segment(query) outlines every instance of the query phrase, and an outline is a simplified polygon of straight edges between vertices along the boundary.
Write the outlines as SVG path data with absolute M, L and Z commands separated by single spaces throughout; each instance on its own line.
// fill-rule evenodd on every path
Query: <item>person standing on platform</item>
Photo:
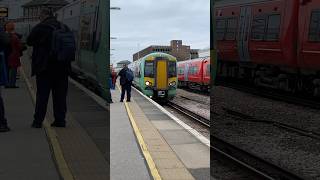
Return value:
M 134 76 L 132 71 L 128 68 L 126 64 L 124 64 L 123 68 L 118 74 L 118 76 L 120 76 L 121 93 L 121 97 L 120 102 L 123 102 L 125 94 L 126 91 L 127 93 L 127 102 L 130 102 L 131 96 L 131 89 L 132 83 Z
M 117 74 L 114 69 L 113 67 L 111 72 L 112 84 L 112 88 L 114 91 L 116 84 L 116 80 Z
M 5 117 L 5 111 L 3 99 L 1 93 L 1 86 L 6 85 L 7 81 L 7 73 L 6 56 L 5 54 L 9 51 L 10 47 L 10 40 L 9 36 L 6 32 L 5 33 L 3 28 L 0 28 L 0 132 L 6 132 L 10 131 L 10 128 L 8 127 L 7 120 Z
M 109 103 L 113 103 L 111 91 L 113 85 L 112 84 L 112 76 L 110 71 L 109 81 L 108 79 L 109 83 L 109 95 L 110 93 Z
M 8 57 L 8 67 L 9 75 L 7 88 L 18 88 L 18 86 L 16 86 L 17 72 L 18 67 L 21 67 L 20 58 L 22 50 L 22 44 L 18 36 L 15 32 L 15 24 L 12 22 L 8 22 L 10 23 L 7 23 L 5 28 L 10 37 L 11 51 Z
M 40 23 L 33 28 L 27 39 L 27 45 L 32 46 L 33 47 L 32 62 L 32 76 L 36 76 L 37 91 L 36 98 L 36 104 L 34 116 L 34 120 L 32 124 L 32 128 L 41 128 L 45 118 L 50 91 L 52 91 L 52 96 L 54 116 L 54 121 L 50 126 L 57 127 L 66 127 L 66 121 L 67 103 L 66 101 L 68 89 L 68 77 L 71 71 L 71 61 L 75 61 L 75 48 L 76 48 L 74 35 L 67 26 L 57 20 L 50 9 L 45 8 L 40 11 Z

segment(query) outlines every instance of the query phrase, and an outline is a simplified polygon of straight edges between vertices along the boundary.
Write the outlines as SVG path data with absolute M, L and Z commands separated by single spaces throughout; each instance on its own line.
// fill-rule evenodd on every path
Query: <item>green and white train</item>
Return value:
M 152 53 L 130 64 L 129 67 L 134 73 L 134 78 L 133 85 L 138 88 L 141 92 L 147 96 L 160 101 L 167 101 L 175 98 L 178 81 L 177 76 L 177 62 L 176 58 L 168 54 L 164 53 Z

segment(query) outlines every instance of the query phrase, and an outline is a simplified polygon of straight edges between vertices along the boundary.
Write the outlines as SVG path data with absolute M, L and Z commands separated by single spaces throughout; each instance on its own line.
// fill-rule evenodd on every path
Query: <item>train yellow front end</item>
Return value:
M 164 53 L 152 53 L 134 62 L 129 66 L 133 71 L 135 76 L 133 84 L 136 87 L 146 95 L 154 99 L 162 101 L 166 101 L 174 98 L 176 94 L 177 82 L 178 82 L 177 77 L 177 73 L 176 66 L 177 62 L 176 58 L 168 54 Z

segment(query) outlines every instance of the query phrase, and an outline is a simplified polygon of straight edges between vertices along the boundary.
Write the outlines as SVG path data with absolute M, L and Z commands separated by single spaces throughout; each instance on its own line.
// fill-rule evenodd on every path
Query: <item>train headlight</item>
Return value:
M 151 82 L 147 81 L 145 83 L 146 86 L 151 86 L 153 84 Z
M 174 81 L 172 82 L 171 83 L 170 81 L 169 86 L 176 86 L 176 82 Z

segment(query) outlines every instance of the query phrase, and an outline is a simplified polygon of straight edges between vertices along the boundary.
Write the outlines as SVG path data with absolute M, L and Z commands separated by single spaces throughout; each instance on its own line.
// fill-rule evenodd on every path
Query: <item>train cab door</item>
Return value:
M 156 67 L 157 71 L 156 76 L 156 86 L 158 90 L 166 90 L 167 88 L 167 73 L 168 75 L 167 66 L 167 61 L 165 60 L 157 60 L 156 63 Z
M 238 37 L 238 51 L 241 63 L 242 62 L 246 62 L 250 61 L 249 48 L 249 41 L 250 33 L 251 21 L 252 11 L 251 7 L 247 6 L 243 6 L 240 10 L 239 28 Z

